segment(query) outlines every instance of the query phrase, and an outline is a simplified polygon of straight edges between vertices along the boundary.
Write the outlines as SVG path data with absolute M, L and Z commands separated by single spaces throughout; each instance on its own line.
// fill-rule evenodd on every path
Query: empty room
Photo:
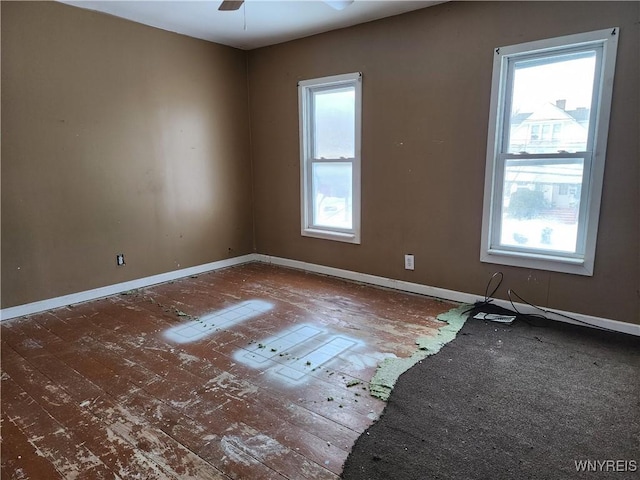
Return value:
M 640 2 L 507 2 L 322 0 L 312 1 L 1 1 L 1 290 L 0 473 L 3 479 L 530 479 L 638 478 L 640 453 Z

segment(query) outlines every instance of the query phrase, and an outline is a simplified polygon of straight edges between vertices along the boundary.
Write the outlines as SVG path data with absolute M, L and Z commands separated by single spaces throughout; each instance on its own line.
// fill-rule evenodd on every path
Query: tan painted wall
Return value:
M 9 307 L 248 253 L 253 250 L 246 61 L 246 52 L 189 38 L 104 15 L 50 2 L 2 2 L 2 308 Z M 116 269 L 115 254 L 125 253 L 127 265 Z
M 248 253 L 254 240 L 260 252 L 482 295 L 492 271 L 505 271 L 505 283 L 531 302 L 639 324 L 639 112 L 640 16 L 638 2 L 608 3 L 450 3 L 388 19 L 250 52 L 251 144 L 254 175 L 256 234 L 252 239 L 251 180 L 246 53 L 55 3 L 2 2 L 2 308 L 8 307 Z M 482 264 L 478 261 L 492 50 L 496 46 L 614 26 L 622 26 L 595 275 L 591 278 Z M 299 236 L 299 173 L 296 81 L 354 70 L 364 73 L 363 174 L 363 245 L 357 246 Z M 407 272 L 402 269 L 403 253 L 416 254 L 416 271 Z M 126 253 L 127 267 L 115 268 L 115 253 Z
M 257 248 L 258 252 L 482 295 L 493 271 L 504 271 L 506 285 L 532 303 L 639 324 L 639 153 L 640 15 L 638 2 L 610 3 L 506 2 L 486 3 L 471 2 L 443 4 L 412 13 L 250 52 L 249 75 Z M 621 26 L 595 272 L 593 278 L 486 264 L 479 262 L 482 204 L 493 47 L 604 28 Z M 356 71 L 363 72 L 362 213 L 362 244 L 358 246 L 300 236 L 300 215 L 297 80 Z M 416 271 L 403 270 L 403 254 L 415 253 Z

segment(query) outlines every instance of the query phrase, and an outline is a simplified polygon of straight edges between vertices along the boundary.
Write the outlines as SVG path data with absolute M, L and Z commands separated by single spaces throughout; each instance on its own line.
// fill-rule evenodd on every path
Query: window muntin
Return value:
M 588 275 L 592 275 L 603 172 L 616 46 L 619 29 L 605 30 L 496 49 L 487 157 L 481 261 Z
M 301 161 L 302 235 L 355 243 L 360 243 L 360 170 L 361 74 L 355 73 L 302 81 L 299 85 Z

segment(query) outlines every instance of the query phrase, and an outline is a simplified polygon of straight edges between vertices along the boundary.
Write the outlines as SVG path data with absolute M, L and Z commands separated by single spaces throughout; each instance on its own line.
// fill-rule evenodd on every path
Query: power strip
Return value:
M 473 318 L 501 323 L 510 324 L 516 319 L 516 316 L 504 315 L 479 312 Z

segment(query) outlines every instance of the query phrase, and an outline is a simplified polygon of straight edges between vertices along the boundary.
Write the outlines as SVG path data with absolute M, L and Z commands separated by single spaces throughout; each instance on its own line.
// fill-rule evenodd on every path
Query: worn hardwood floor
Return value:
M 3 479 L 108 478 L 139 479 L 336 479 L 356 438 L 381 414 L 384 403 L 368 395 L 367 385 L 380 361 L 387 356 L 410 356 L 418 336 L 434 334 L 441 324 L 434 316 L 451 308 L 448 303 L 263 264 L 249 264 L 27 317 L 6 321 L 1 324 L 1 431 L 1 473 Z

